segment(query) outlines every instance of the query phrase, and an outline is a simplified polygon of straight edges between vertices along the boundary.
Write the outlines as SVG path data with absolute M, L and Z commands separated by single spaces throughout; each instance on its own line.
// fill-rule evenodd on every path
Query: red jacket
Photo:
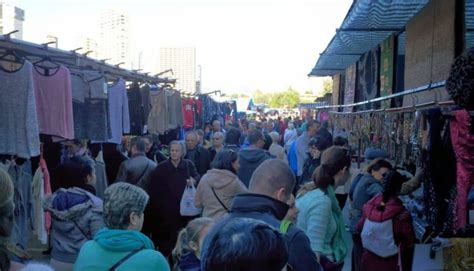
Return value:
M 398 197 L 393 197 L 389 199 L 383 211 L 379 211 L 377 208 L 380 204 L 382 200 L 382 196 L 380 193 L 363 206 L 363 215 L 357 226 L 357 231 L 362 232 L 362 231 L 366 218 L 368 218 L 372 221 L 377 222 L 382 222 L 393 218 L 393 232 L 395 240 L 395 244 L 400 247 L 403 270 L 411 270 L 412 254 L 415 241 L 416 238 L 414 232 L 411 215 L 405 208 Z M 361 270 L 368 270 L 399 271 L 399 255 L 386 258 L 380 257 L 364 249 L 364 250 L 361 262 Z

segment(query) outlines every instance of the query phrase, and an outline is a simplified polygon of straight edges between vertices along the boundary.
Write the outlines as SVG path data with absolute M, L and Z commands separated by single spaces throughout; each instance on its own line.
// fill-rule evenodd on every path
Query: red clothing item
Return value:
M 465 110 L 461 110 L 456 112 L 455 118 L 451 121 L 450 125 L 451 139 L 454 151 L 456 155 L 457 167 L 457 200 L 456 204 L 457 218 L 456 229 L 460 229 L 465 228 L 467 221 L 467 197 L 470 187 L 474 185 L 474 134 L 470 134 L 471 122 L 469 113 Z
M 50 181 L 50 177 L 46 162 L 43 158 L 40 158 L 39 165 L 41 169 L 43 174 L 43 178 L 44 182 L 43 181 L 44 191 L 44 196 L 45 198 L 49 197 L 52 193 L 52 191 Z M 45 211 L 44 213 L 45 223 L 45 228 L 47 233 L 49 234 L 51 230 L 52 222 L 51 215 L 49 211 Z
M 183 121 L 184 119 L 183 127 L 187 129 L 190 128 L 194 128 L 194 110 L 193 112 L 194 100 L 191 98 L 187 99 L 183 98 L 182 101 Z
M 377 208 L 382 201 L 382 195 L 380 193 L 363 206 L 363 215 L 357 226 L 357 231 L 362 232 L 365 221 L 368 217 L 371 221 L 378 222 L 382 222 L 391 219 L 393 220 L 393 232 L 396 245 L 400 247 L 403 270 L 411 270 L 411 262 L 412 260 L 410 256 L 416 239 L 412 223 L 412 219 L 410 214 L 405 208 L 400 200 L 396 197 L 392 197 L 386 204 L 384 211 L 379 211 Z M 399 255 L 391 256 L 393 257 L 383 258 L 364 249 L 361 262 L 361 271 L 383 270 L 384 271 L 399 271 Z

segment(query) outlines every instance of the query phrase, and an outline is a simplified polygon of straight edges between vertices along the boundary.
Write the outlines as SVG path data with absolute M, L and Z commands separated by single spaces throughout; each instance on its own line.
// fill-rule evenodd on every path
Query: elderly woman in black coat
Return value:
M 166 257 L 171 258 L 171 253 L 176 243 L 179 230 L 185 227 L 188 222 L 194 217 L 181 216 L 180 211 L 180 204 L 184 190 L 188 184 L 192 184 L 196 185 L 200 177 L 192 161 L 183 158 L 185 155 L 185 147 L 183 143 L 176 141 L 170 142 L 170 158 L 166 161 L 159 164 L 150 174 L 145 188 L 150 196 L 150 200 L 146 212 L 146 218 L 144 228 L 144 233 L 149 235 L 161 253 Z

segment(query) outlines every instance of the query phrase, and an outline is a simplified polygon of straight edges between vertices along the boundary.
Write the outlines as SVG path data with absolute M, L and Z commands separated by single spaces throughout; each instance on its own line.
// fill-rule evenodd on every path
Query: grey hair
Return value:
M 273 142 L 278 142 L 279 140 L 279 133 L 275 131 L 274 131 L 270 133 L 269 132 L 270 138 L 271 136 Z
M 215 132 L 214 135 L 215 135 L 221 138 L 221 139 L 225 139 L 225 137 L 223 133 L 221 132 Z
M 103 206 L 105 224 L 111 229 L 127 229 L 130 222 L 130 214 L 133 212 L 139 214 L 143 214 L 149 199 L 148 194 L 140 187 L 124 182 L 120 182 L 112 185 L 106 189 L 104 197 L 104 208 Z
M 169 143 L 170 150 L 172 145 L 177 145 L 181 147 L 182 153 L 182 157 L 180 158 L 184 158 L 186 155 L 186 147 L 184 143 L 181 141 L 175 140 Z

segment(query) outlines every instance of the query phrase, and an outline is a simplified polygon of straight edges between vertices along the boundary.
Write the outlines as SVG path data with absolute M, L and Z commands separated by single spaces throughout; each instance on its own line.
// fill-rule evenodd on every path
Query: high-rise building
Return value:
M 115 10 L 108 10 L 101 13 L 99 27 L 99 33 L 97 42 L 98 56 L 101 59 L 111 59 L 107 61 L 112 64 L 117 64 L 124 61 L 124 67 L 131 68 L 131 37 L 130 39 L 131 32 L 130 19 L 126 14 Z
M 24 10 L 12 5 L 0 1 L 0 35 L 9 33 L 17 29 L 19 32 L 12 34 L 11 37 L 17 39 L 23 39 L 23 23 L 25 18 L 25 14 Z
M 160 48 L 160 71 L 164 71 L 168 69 L 173 69 L 174 76 L 177 80 L 176 88 L 183 91 L 188 92 L 194 93 L 196 90 L 196 51 L 195 47 L 177 47 L 173 48 Z

